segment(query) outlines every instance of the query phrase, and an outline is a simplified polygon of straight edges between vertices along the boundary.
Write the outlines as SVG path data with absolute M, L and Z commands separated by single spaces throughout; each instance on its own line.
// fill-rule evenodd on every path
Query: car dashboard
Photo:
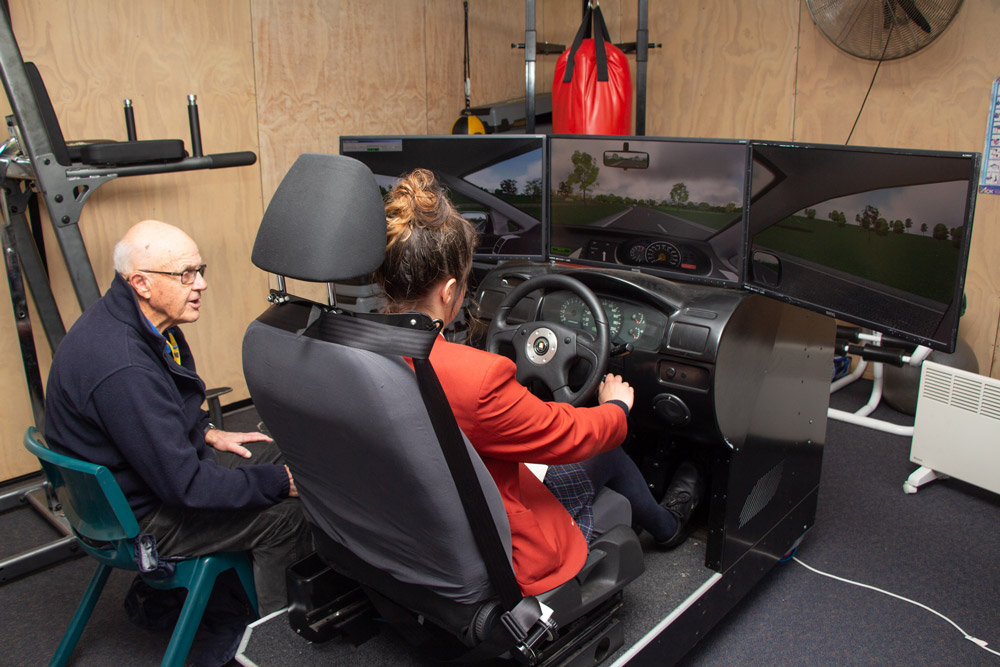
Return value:
M 634 349 L 650 351 L 656 350 L 663 339 L 668 320 L 667 315 L 653 306 L 597 293 L 608 321 L 612 345 L 632 345 Z M 576 329 L 596 333 L 596 327 L 592 313 L 584 304 L 580 297 L 568 291 L 558 291 L 546 295 L 542 298 L 539 311 L 540 319 L 557 322 Z
M 609 321 L 611 350 L 607 371 L 621 375 L 636 391 L 625 448 L 642 468 L 655 495 L 663 490 L 667 481 L 660 474 L 674 457 L 695 458 L 711 470 L 712 504 L 707 521 L 709 532 L 706 566 L 719 571 L 731 566 L 795 507 L 801 519 L 794 531 L 811 522 L 825 432 L 834 324 L 830 318 L 743 290 L 673 281 L 635 271 L 546 263 L 512 262 L 493 267 L 480 279 L 474 293 L 481 323 L 488 325 L 508 295 L 528 279 L 549 273 L 563 273 L 580 281 L 596 295 Z M 527 293 L 510 311 L 507 322 L 546 321 L 593 333 L 593 315 L 578 296 L 561 288 Z M 767 484 L 774 494 L 760 503 L 760 484 Z M 752 506 L 740 506 L 745 498 Z

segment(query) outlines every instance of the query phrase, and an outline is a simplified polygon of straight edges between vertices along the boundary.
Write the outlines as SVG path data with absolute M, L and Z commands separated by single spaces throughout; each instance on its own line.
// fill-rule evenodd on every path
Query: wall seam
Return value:
M 430 111 L 430 97 L 428 74 L 429 68 L 428 55 L 430 51 L 427 44 L 428 28 L 427 24 L 428 10 L 428 4 L 432 0 L 424 0 L 423 7 L 422 33 L 423 59 L 423 69 L 424 83 L 423 87 L 424 93 L 424 103 L 425 107 L 424 114 L 424 135 L 429 134 L 430 125 L 429 121 Z
M 247 0 L 250 23 L 250 30 L 251 38 L 250 42 L 252 59 L 253 77 L 254 122 L 257 139 L 257 155 L 258 177 L 260 192 L 260 205 L 261 217 L 266 207 L 265 198 L 264 167 L 261 152 L 263 141 L 260 119 L 262 115 L 260 105 L 260 97 L 258 77 L 258 50 L 259 44 L 254 11 L 254 0 Z M 276 283 L 272 284 L 273 275 L 268 272 L 267 279 L 269 288 L 277 287 Z
M 991 377 L 997 377 L 993 374 L 997 369 L 998 356 L 1000 356 L 1000 320 L 998 320 L 992 344 L 992 353 L 990 356 L 990 360 L 988 372 L 983 374 Z
M 800 0 L 798 8 L 798 20 L 796 34 L 795 59 L 794 74 L 792 96 L 791 138 L 792 142 L 796 140 L 797 114 L 798 81 L 800 62 L 801 45 L 802 23 L 802 7 L 805 0 Z

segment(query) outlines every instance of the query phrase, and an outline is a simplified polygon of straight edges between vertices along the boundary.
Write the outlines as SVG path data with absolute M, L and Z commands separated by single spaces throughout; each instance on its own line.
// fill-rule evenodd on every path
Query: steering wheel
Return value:
M 532 380 L 539 380 L 550 390 L 555 400 L 578 406 L 590 398 L 605 375 L 610 354 L 610 333 L 606 314 L 596 295 L 579 280 L 563 274 L 544 274 L 528 279 L 510 292 L 500 305 L 490 325 L 486 346 L 488 351 L 498 353 L 502 343 L 509 343 L 515 350 L 516 378 L 522 385 Z M 554 288 L 565 289 L 580 297 L 592 314 L 596 329 L 596 335 L 555 322 L 537 321 L 515 324 L 508 322 L 508 318 L 516 304 L 528 294 L 542 288 Z M 579 358 L 589 362 L 590 370 L 582 386 L 574 392 L 569 386 L 569 372 Z

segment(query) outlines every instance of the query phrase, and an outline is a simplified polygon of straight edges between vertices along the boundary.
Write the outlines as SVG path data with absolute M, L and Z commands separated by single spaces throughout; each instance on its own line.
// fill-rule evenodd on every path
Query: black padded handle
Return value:
M 224 153 L 214 154 L 207 156 L 211 161 L 209 168 L 214 169 L 253 165 L 257 158 L 256 154 L 251 151 L 239 151 L 241 152 Z
M 840 353 L 848 353 L 856 355 L 867 361 L 889 364 L 894 366 L 901 367 L 905 365 L 903 359 L 904 353 L 902 350 L 887 348 L 876 347 L 867 345 L 862 346 L 848 344 L 835 346 Z

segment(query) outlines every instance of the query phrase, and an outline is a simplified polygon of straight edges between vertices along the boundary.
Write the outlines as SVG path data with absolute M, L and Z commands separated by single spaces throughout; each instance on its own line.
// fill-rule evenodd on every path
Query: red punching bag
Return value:
M 583 20 L 570 49 L 561 54 L 556 64 L 552 92 L 553 114 L 553 132 L 557 134 L 582 134 L 627 135 L 631 132 L 632 94 L 630 69 L 625 53 L 612 44 L 599 5 L 593 8 L 588 4 Z M 593 38 L 584 38 L 584 33 L 593 18 Z

